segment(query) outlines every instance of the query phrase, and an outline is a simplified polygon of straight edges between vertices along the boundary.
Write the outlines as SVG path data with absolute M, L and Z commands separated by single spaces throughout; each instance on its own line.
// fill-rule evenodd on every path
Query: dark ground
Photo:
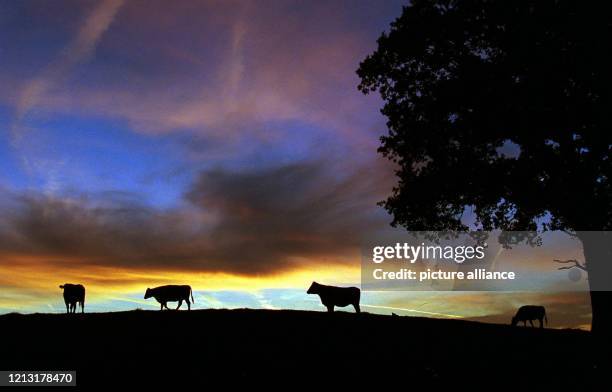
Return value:
M 213 380 L 233 384 L 265 385 L 280 384 L 288 388 L 331 380 L 335 384 L 389 385 L 440 387 L 502 388 L 526 391 L 559 389 L 568 390 L 606 389 L 596 381 L 601 370 L 594 366 L 590 350 L 592 345 L 590 333 L 576 330 L 555 330 L 505 326 L 464 321 L 345 313 L 328 314 L 323 312 L 243 310 L 145 311 L 68 315 L 62 314 L 0 315 L 0 370 L 76 370 L 79 387 L 132 384 L 165 385 L 173 384 L 190 385 L 192 390 L 208 390 Z

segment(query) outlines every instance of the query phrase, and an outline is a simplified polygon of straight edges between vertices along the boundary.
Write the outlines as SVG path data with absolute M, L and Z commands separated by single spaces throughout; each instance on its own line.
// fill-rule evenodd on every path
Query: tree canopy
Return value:
M 361 63 L 357 72 L 361 80 L 359 88 L 364 93 L 378 91 L 384 102 L 382 112 L 387 118 L 388 134 L 382 137 L 379 151 L 397 164 L 398 183 L 390 197 L 381 204 L 393 215 L 393 225 L 401 225 L 411 230 L 466 230 L 462 217 L 467 207 L 474 211 L 478 228 L 512 230 L 610 230 L 612 226 L 610 177 L 611 173 L 612 127 L 612 16 L 594 3 L 566 1 L 447 1 L 414 0 L 379 39 L 377 49 Z

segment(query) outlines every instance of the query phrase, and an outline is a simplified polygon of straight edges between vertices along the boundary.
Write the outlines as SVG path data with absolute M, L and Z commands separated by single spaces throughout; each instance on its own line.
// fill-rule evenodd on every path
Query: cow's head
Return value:
M 512 326 L 516 326 L 518 322 L 518 320 L 517 316 L 513 316 L 515 317 L 512 317 L 511 324 Z
M 307 294 L 317 294 L 319 290 L 319 286 L 320 286 L 318 283 L 313 281 L 310 287 L 307 291 Z
M 150 287 L 149 289 L 148 287 L 145 293 L 144 299 L 147 299 L 151 297 L 152 295 Z
M 59 285 L 60 290 L 61 289 L 64 289 L 64 285 Z

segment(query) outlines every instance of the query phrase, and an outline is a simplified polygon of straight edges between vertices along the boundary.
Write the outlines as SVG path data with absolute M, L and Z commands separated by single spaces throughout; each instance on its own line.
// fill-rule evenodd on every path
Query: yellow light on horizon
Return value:
M 66 259 L 59 261 L 49 262 L 37 257 L 13 257 L 10 263 L 0 264 L 0 286 L 4 288 L 0 301 L 0 306 L 11 309 L 15 308 L 15 302 L 25 306 L 47 304 L 50 297 L 56 299 L 61 292 L 58 286 L 64 283 L 80 283 L 86 286 L 88 303 L 114 300 L 132 301 L 138 304 L 147 304 L 126 295 L 145 292 L 146 288 L 169 284 L 190 284 L 194 291 L 240 291 L 253 293 L 265 289 L 307 289 L 313 280 L 329 284 L 354 284 L 360 281 L 360 264 L 351 264 L 344 260 L 333 260 L 328 263 L 295 263 L 304 266 L 296 270 L 268 274 L 252 275 L 242 275 L 223 272 L 212 272 L 177 270 L 153 270 L 142 268 L 129 268 L 102 266 L 82 265 L 76 260 Z

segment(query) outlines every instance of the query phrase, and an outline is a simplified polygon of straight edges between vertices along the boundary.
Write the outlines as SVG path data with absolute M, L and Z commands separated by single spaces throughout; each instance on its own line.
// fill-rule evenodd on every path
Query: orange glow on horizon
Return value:
M 147 287 L 169 284 L 190 284 L 195 291 L 214 292 L 244 292 L 259 296 L 262 289 L 297 289 L 304 292 L 304 298 L 297 301 L 310 301 L 318 307 L 319 302 L 317 298 L 307 296 L 305 292 L 313 280 L 332 285 L 359 285 L 361 278 L 360 266 L 355 257 L 330 258 L 323 260 L 292 259 L 295 269 L 271 274 L 251 275 L 241 275 L 224 272 L 214 272 L 134 268 L 82 264 L 83 259 L 43 256 L 4 255 L 3 259 L 11 261 L 0 265 L 0 309 L 4 312 L 26 313 L 36 311 L 63 312 L 60 283 L 83 283 L 87 288 L 86 303 L 102 306 L 93 311 L 114 311 L 141 308 L 157 308 L 157 304 L 142 298 Z M 518 306 L 529 303 L 541 303 L 563 312 L 563 316 L 556 313 L 553 328 L 576 328 L 589 329 L 590 309 L 587 293 L 526 292 L 522 293 L 484 292 L 364 292 L 362 296 L 364 310 L 376 313 L 388 314 L 393 311 L 414 316 L 475 319 L 479 321 L 505 323 Z M 227 307 L 233 305 L 217 301 L 214 295 L 203 294 L 207 302 L 206 307 Z M 119 308 L 114 308 L 114 302 L 122 302 Z M 302 308 L 305 302 L 300 302 L 297 308 Z
M 144 293 L 147 287 L 152 287 L 168 284 L 190 284 L 195 291 L 219 291 L 230 290 L 253 292 L 264 289 L 276 289 L 307 288 L 313 280 L 333 284 L 354 284 L 360 281 L 360 264 L 339 263 L 336 259 L 328 264 L 315 263 L 292 271 L 261 275 L 240 275 L 223 272 L 216 272 L 157 270 L 148 270 L 144 268 L 129 268 L 87 265 L 82 267 L 72 259 L 48 262 L 39 257 L 21 256 L 11 258 L 12 263 L 0 264 L 0 284 L 3 288 L 3 295 L 0 299 L 0 307 L 15 309 L 17 296 L 19 305 L 26 306 L 46 303 L 50 297 L 57 297 L 61 291 L 58 286 L 64 283 L 80 283 L 86 285 L 88 302 L 94 302 L 117 299 L 126 300 L 121 296 L 127 293 Z

